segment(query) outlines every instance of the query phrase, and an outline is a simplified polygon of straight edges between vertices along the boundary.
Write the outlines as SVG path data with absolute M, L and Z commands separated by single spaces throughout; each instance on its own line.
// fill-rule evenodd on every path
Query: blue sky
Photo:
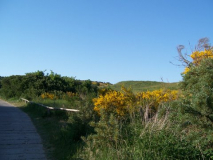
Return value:
M 87 79 L 106 82 L 116 83 L 120 81 L 131 80 L 147 80 L 154 81 L 177 82 L 182 80 L 181 73 L 184 67 L 179 67 L 170 63 L 180 64 L 176 58 L 178 54 L 176 48 L 180 44 L 185 45 L 189 54 L 191 51 L 189 44 L 190 42 L 192 49 L 200 38 L 207 37 L 213 42 L 213 12 L 212 8 L 213 4 L 213 0 L 207 0 L 203 1 L 199 0 L 141 0 L 44 0 L 0 0 L 0 56 L 1 60 L 0 65 L 0 76 L 21 75 L 39 70 L 49 72 L 51 70 L 63 76 L 73 77 L 83 80 Z

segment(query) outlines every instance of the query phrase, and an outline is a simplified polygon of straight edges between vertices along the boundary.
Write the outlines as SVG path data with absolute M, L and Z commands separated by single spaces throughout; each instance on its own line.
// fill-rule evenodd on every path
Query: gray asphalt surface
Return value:
M 38 160 L 46 160 L 46 157 L 44 152 L 42 143 L 41 139 L 36 130 L 33 124 L 27 114 L 23 112 L 19 109 L 1 100 L 0 101 L 0 160 L 33 160 L 31 159 Z

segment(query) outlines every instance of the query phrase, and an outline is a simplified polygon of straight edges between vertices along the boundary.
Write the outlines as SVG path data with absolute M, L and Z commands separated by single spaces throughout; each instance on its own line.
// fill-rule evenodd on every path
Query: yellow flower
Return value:
M 188 73 L 190 69 L 187 67 L 184 69 L 183 75 L 184 74 Z
M 106 95 L 101 95 L 97 98 L 93 98 L 94 107 L 95 105 L 94 110 L 99 113 L 101 109 L 104 109 L 106 112 L 115 113 L 120 116 L 124 116 L 127 112 L 131 113 L 137 110 L 139 108 L 136 106 L 140 105 L 145 106 L 146 104 L 150 104 L 157 109 L 157 108 L 161 103 L 171 101 L 177 99 L 178 91 L 164 90 L 163 89 L 157 90 L 150 92 L 151 91 L 143 92 L 139 93 L 135 95 L 129 90 L 125 89 L 122 89 L 123 92 L 115 91 L 110 91 L 105 94 Z
M 213 48 L 209 48 L 211 49 L 206 49 L 203 51 L 196 51 L 192 52 L 192 54 L 190 56 L 192 59 L 193 60 L 192 63 L 193 64 L 196 66 L 198 66 L 200 63 L 202 59 L 209 58 L 213 58 Z M 186 67 L 183 73 L 184 74 L 186 74 L 190 69 L 187 67 Z

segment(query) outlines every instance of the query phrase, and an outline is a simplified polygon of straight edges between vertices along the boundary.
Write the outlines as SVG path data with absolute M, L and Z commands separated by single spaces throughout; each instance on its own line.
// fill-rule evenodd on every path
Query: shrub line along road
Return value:
M 33 160 L 31 159 L 40 160 L 46 160 L 46 157 L 43 148 L 42 142 L 40 137 L 37 132 L 28 115 L 9 103 L 0 100 L 0 160 Z

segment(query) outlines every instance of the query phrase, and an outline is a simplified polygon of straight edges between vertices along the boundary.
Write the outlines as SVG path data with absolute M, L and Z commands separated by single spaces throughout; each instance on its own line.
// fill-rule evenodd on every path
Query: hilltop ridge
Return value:
M 119 90 L 118 91 L 122 88 L 120 87 L 123 86 L 127 88 L 131 88 L 134 93 L 136 93 L 146 91 L 151 91 L 163 88 L 174 90 L 178 89 L 178 86 L 179 82 L 169 83 L 164 82 L 150 81 L 122 81 L 120 82 L 119 82 L 113 85 L 110 85 L 111 88 L 115 90 Z

